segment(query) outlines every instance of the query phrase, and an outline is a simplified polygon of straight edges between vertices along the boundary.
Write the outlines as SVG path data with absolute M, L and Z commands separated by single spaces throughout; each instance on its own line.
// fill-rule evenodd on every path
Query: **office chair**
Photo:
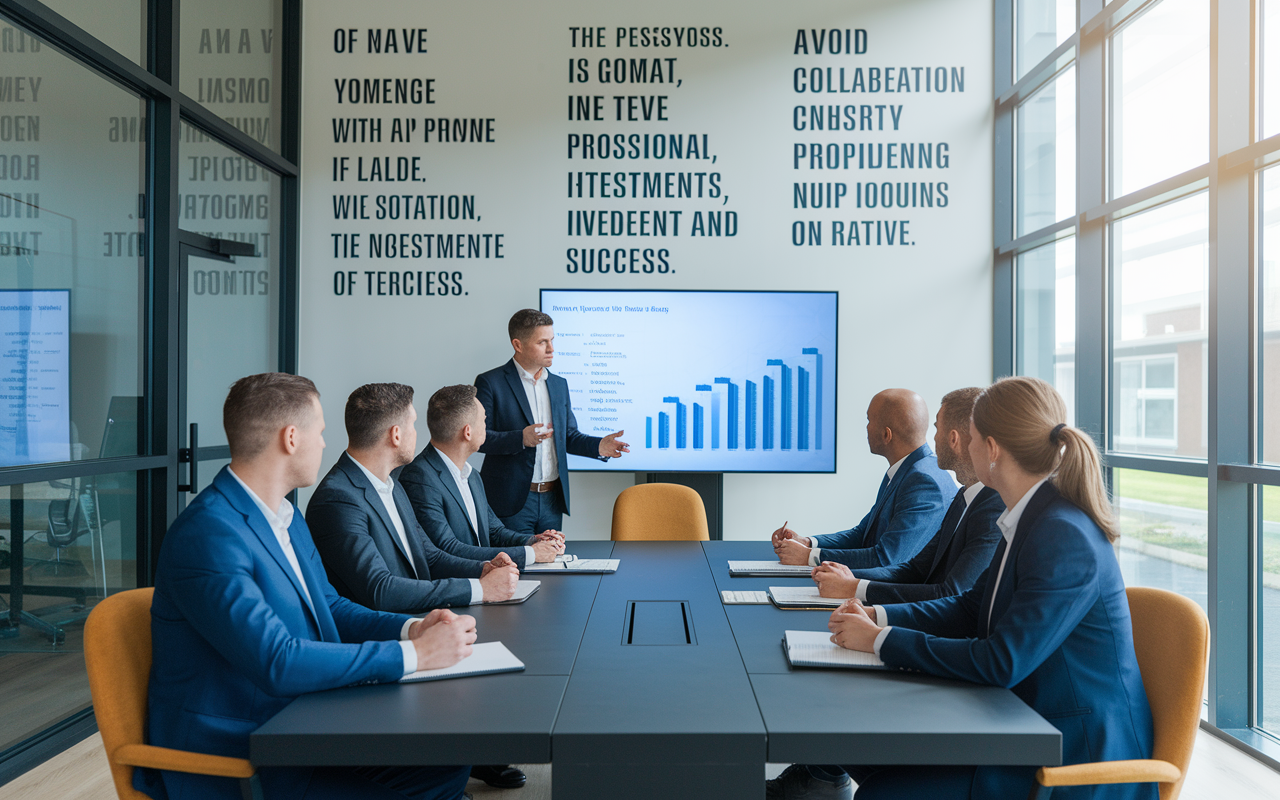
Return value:
M 1132 621 L 1135 649 L 1154 723 L 1153 757 L 1149 759 L 1086 763 L 1038 769 L 1030 797 L 1034 800 L 1046 800 L 1054 787 L 1147 782 L 1158 782 L 1160 800 L 1176 800 L 1180 793 L 1192 753 L 1199 724 L 1208 659 L 1210 635 L 1208 620 L 1197 604 L 1175 593 L 1161 589 L 1132 587 L 1127 589 Z
M 102 596 L 107 596 L 105 553 L 102 530 L 102 524 L 97 498 L 97 492 L 92 479 L 86 481 L 76 478 L 69 481 L 50 481 L 51 487 L 68 489 L 68 496 L 64 499 L 52 500 L 48 506 L 48 525 L 45 535 L 46 543 L 54 549 L 54 558 L 45 564 L 50 573 L 56 576 L 67 574 L 83 574 L 83 567 L 78 561 L 63 561 L 63 551 L 83 536 L 89 535 L 91 554 L 96 580 L 100 564 Z M 71 571 L 63 573 L 70 567 Z
M 248 760 L 197 753 L 147 745 L 144 738 L 147 704 L 147 692 L 152 656 L 150 609 L 154 589 L 146 588 L 117 593 L 101 601 L 89 615 L 84 631 L 85 659 L 94 710 L 119 800 L 149 800 L 146 795 L 132 788 L 133 769 L 141 767 L 240 779 L 244 800 L 262 800 L 261 788 L 254 768 Z
M 648 483 L 629 487 L 617 497 L 613 510 L 611 539 L 615 541 L 659 540 L 696 541 L 709 541 L 708 524 L 704 505 L 700 495 L 694 490 L 686 486 L 667 483 Z

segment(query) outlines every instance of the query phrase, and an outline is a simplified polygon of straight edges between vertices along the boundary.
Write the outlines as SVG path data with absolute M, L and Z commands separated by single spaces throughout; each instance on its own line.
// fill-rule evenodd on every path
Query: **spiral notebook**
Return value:
M 889 669 L 876 654 L 842 648 L 830 641 L 831 633 L 824 631 L 802 631 L 786 630 L 782 644 L 789 664 L 794 667 L 819 667 L 865 669 Z
M 731 577 L 810 577 L 813 568 L 806 565 L 784 565 L 777 561 L 743 561 L 729 560 L 728 565 Z
M 400 683 L 422 682 L 481 675 L 521 671 L 525 670 L 525 665 L 500 642 L 474 643 L 472 654 L 451 667 L 417 671 L 400 679 Z
M 819 609 L 835 609 L 846 601 L 846 599 L 821 597 L 819 588 L 815 586 L 789 587 L 770 586 L 767 591 L 774 605 L 781 609 L 802 609 L 806 610 Z
M 524 572 L 552 572 L 594 574 L 610 574 L 616 572 L 620 564 L 620 559 L 581 559 L 571 555 L 561 555 L 553 562 L 526 565 Z

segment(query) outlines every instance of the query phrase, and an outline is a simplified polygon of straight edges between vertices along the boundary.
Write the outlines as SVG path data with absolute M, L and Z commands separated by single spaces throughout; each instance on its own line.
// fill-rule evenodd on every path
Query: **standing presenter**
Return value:
M 554 351 L 553 318 L 537 310 L 524 309 L 514 313 L 507 326 L 514 353 L 510 362 L 476 377 L 477 398 L 484 407 L 489 427 L 486 440 L 479 450 L 486 456 L 480 473 L 491 507 L 508 529 L 529 534 L 562 530 L 562 515 L 570 512 L 567 454 L 606 460 L 629 452 L 629 446 L 618 438 L 624 431 L 618 431 L 601 438 L 579 432 L 565 379 L 550 372 Z

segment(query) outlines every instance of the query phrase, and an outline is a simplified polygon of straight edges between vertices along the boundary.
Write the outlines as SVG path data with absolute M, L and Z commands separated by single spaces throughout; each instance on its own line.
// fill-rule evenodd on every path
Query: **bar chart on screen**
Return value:
M 834 470 L 837 301 L 835 292 L 729 292 L 542 290 L 542 309 L 555 319 L 555 356 L 552 371 L 566 378 L 579 429 L 597 437 L 621 429 L 632 450 L 625 458 L 604 462 L 570 456 L 570 468 L 599 470 L 820 472 Z

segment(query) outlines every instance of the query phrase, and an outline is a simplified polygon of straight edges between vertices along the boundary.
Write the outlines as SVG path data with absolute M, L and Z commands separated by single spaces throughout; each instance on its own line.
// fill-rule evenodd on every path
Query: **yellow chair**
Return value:
M 629 487 L 617 497 L 613 510 L 611 539 L 615 541 L 708 541 L 709 535 L 705 507 L 699 494 L 689 487 L 666 483 L 647 483 Z
M 1047 799 L 1053 787 L 1146 782 L 1158 782 L 1160 800 L 1177 800 L 1184 781 L 1198 731 L 1209 650 L 1210 634 L 1208 621 L 1203 611 L 1194 602 L 1172 592 L 1157 588 L 1127 588 L 1132 621 L 1135 649 L 1154 723 L 1153 759 L 1085 763 L 1059 767 L 1045 767 L 1038 770 L 1031 794 L 1033 800 Z
M 134 768 L 141 767 L 241 779 L 242 795 L 248 800 L 261 800 L 261 791 L 255 770 L 248 760 L 203 754 L 147 745 L 144 739 L 148 684 L 152 655 L 150 609 L 154 589 L 146 588 L 117 593 L 98 603 L 86 620 L 84 631 L 85 659 L 94 710 L 118 796 L 122 800 L 148 800 L 145 794 L 134 789 L 132 783 Z

